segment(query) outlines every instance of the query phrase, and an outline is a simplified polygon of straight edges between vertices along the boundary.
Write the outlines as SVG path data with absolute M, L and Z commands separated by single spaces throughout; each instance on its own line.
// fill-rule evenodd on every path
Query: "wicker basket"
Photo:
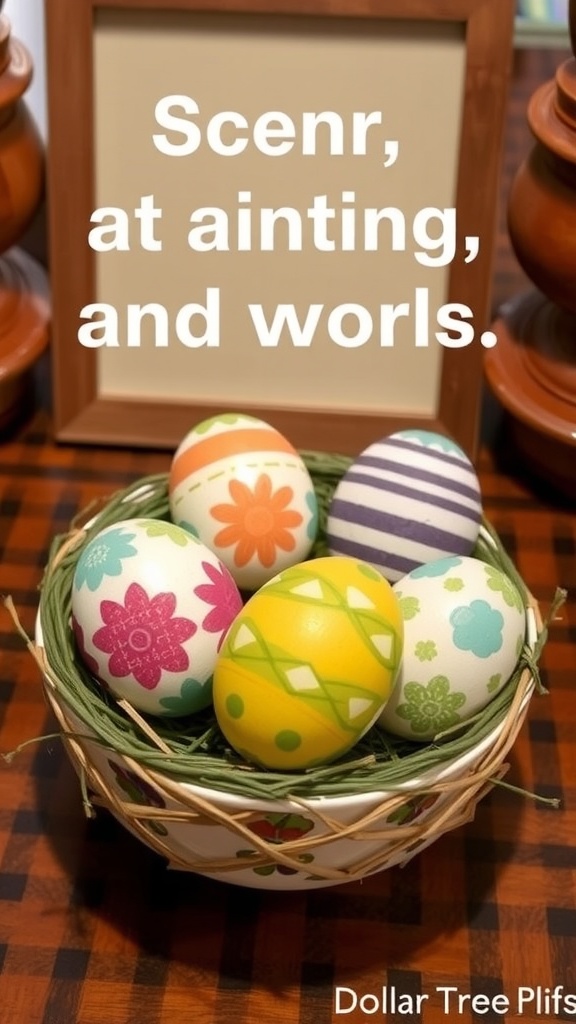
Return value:
M 532 695 L 538 683 L 537 660 L 545 636 L 537 608 L 489 524 L 483 524 L 474 555 L 506 571 L 523 595 L 527 610 L 527 641 L 513 676 L 483 712 L 444 739 L 419 746 L 390 738 L 375 728 L 340 762 L 311 771 L 285 774 L 250 767 L 229 749 L 208 711 L 192 722 L 144 719 L 126 705 L 105 696 L 77 658 L 69 622 L 72 578 L 76 561 L 84 545 L 104 526 L 136 515 L 168 519 L 167 477 L 162 475 L 145 478 L 109 500 L 99 512 L 54 541 L 42 588 L 35 651 L 41 665 L 46 696 L 58 721 L 67 752 L 79 776 L 87 813 L 102 805 L 172 866 L 244 886 L 284 889 L 301 889 L 345 883 L 406 861 L 444 833 L 472 819 L 477 803 L 506 772 L 505 759 L 521 727 Z M 303 456 L 314 481 L 320 507 L 320 531 L 314 554 L 325 553 L 324 524 L 331 495 L 350 459 L 305 452 Z

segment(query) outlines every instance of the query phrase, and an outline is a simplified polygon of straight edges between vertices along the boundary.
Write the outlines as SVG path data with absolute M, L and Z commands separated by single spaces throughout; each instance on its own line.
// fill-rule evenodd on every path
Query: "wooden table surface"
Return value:
M 444 1021 L 576 1020 L 576 521 L 575 512 L 519 471 L 500 467 L 501 432 L 492 447 L 484 446 L 478 464 L 486 511 L 545 613 L 557 585 L 567 588 L 569 597 L 551 631 L 541 664 L 548 695 L 533 697 L 525 724 L 511 756 L 507 781 L 542 796 L 560 799 L 560 810 L 497 787 L 479 806 L 473 822 L 441 838 L 409 864 L 344 886 L 296 893 L 247 890 L 194 875 L 166 871 L 163 862 L 102 811 L 92 821 L 85 818 L 77 782 L 57 737 L 26 745 L 10 764 L 0 763 L 0 1024 L 326 1024 L 337 1020 Z M 33 632 L 38 586 L 52 535 L 65 530 L 78 509 L 141 476 L 169 468 L 169 453 L 57 446 L 52 442 L 49 410 L 41 406 L 0 447 L 0 592 L 12 595 L 25 630 Z M 53 731 L 36 668 L 4 609 L 0 609 L 0 752 Z M 537 82 L 552 74 L 557 54 L 521 52 L 514 84 L 505 174 L 506 181 L 528 140 L 523 120 L 526 97 Z M 494 295 L 499 302 L 523 284 L 501 228 Z M 413 1013 L 390 1005 L 392 990 L 413 996 Z M 388 989 L 388 1011 L 382 1007 L 382 989 Z

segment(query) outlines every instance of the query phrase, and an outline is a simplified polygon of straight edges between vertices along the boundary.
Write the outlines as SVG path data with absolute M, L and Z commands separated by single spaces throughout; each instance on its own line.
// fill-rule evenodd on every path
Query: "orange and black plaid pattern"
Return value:
M 84 816 L 78 783 L 57 737 L 26 746 L 10 765 L 0 764 L 0 1024 L 332 1024 L 336 1021 L 449 1022 L 576 1020 L 576 516 L 569 506 L 513 471 L 499 469 L 498 451 L 507 441 L 502 431 L 480 457 L 480 476 L 486 512 L 545 612 L 557 584 L 568 589 L 568 599 L 551 631 L 541 666 L 548 695 L 533 697 L 527 721 L 514 749 L 506 782 L 543 796 L 561 799 L 560 810 L 497 786 L 479 806 L 474 822 L 440 839 L 409 864 L 346 886 L 295 893 L 247 890 L 165 870 L 163 862 L 102 811 L 91 821 Z M 12 595 L 26 632 L 33 633 L 39 583 L 52 536 L 65 530 L 79 509 L 142 476 L 169 468 L 169 454 L 55 446 L 50 439 L 50 416 L 41 411 L 0 445 L 0 592 Z M 55 732 L 41 690 L 38 671 L 3 608 L 0 618 L 0 752 L 13 750 L 23 741 Z M 522 279 L 500 235 L 496 294 L 509 293 Z M 510 140 L 523 135 L 521 90 L 531 91 L 522 77 L 512 98 Z M 521 61 L 543 79 L 543 61 L 554 67 L 554 56 L 524 54 Z

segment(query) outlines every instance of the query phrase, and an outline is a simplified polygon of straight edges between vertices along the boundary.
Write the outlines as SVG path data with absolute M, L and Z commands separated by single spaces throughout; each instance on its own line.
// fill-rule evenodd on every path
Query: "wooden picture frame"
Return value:
M 217 412 L 244 409 L 273 423 L 299 447 L 353 453 L 392 430 L 409 426 L 441 431 L 453 437 L 474 458 L 477 448 L 482 382 L 482 346 L 478 337 L 490 322 L 490 284 L 497 209 L 498 182 L 514 20 L 514 0 L 203 0 L 72 0 L 46 0 L 49 129 L 48 170 L 50 261 L 53 302 L 53 370 L 55 435 L 58 441 L 174 448 L 195 422 Z M 430 409 L 363 405 L 360 389 L 353 408 L 322 402 L 324 382 L 318 370 L 307 376 L 308 399 L 297 404 L 295 385 L 280 399 L 258 370 L 260 390 L 251 394 L 223 392 L 206 396 L 191 389 L 189 397 L 166 395 L 153 368 L 150 372 L 150 394 L 137 395 L 102 389 L 103 367 L 109 356 L 105 349 L 83 347 L 78 340 L 80 312 L 100 298 L 101 267 L 87 241 L 96 202 L 97 167 L 112 176 L 122 162 L 116 147 L 100 145 L 96 132 L 99 75 L 95 53 L 107 35 L 102 27 L 118 21 L 127 41 L 132 23 L 145 38 L 148 26 L 172 18 L 184 18 L 193 44 L 195 19 L 216 18 L 225 32 L 234 20 L 265 19 L 266 31 L 281 37 L 287 22 L 305 37 L 309 25 L 329 42 L 337 30 L 345 39 L 350 28 L 364 37 L 378 30 L 384 39 L 397 28 L 408 46 L 414 35 L 424 40 L 433 60 L 435 42 L 446 31 L 461 40 L 463 71 L 456 88 L 443 87 L 456 95 L 455 146 L 438 149 L 447 168 L 454 167 L 453 205 L 458 219 L 457 256 L 445 269 L 445 302 L 465 304 L 474 313 L 475 341 L 462 348 L 439 347 L 437 380 L 428 397 Z M 119 71 L 126 82 L 126 103 L 138 104 L 140 69 L 130 68 L 130 48 L 121 48 L 127 62 Z M 422 108 L 423 126 L 435 117 L 435 80 L 419 86 L 428 99 Z M 393 93 L 409 96 L 415 70 L 408 61 Z M 481 239 L 479 254 L 468 264 L 462 257 L 465 235 Z M 323 356 L 325 380 L 331 380 L 331 372 L 352 376 L 342 355 L 342 370 Z M 408 352 L 414 377 L 428 373 L 418 351 Z M 417 190 L 422 182 L 421 207 L 429 204 L 425 186 L 428 170 L 425 166 L 415 179 Z M 223 372 L 234 378 L 237 370 L 221 352 Z M 135 185 L 138 196 L 150 191 L 145 179 Z M 131 252 L 123 252 L 124 269 L 136 260 Z M 162 351 L 168 365 L 173 348 Z M 402 144 L 413 128 L 406 124 Z M 166 92 L 178 91 L 168 81 Z M 131 377 L 122 370 L 119 379 Z

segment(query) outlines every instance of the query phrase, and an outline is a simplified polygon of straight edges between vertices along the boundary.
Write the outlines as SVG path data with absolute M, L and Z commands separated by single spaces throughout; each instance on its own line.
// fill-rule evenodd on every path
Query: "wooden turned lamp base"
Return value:
M 491 388 L 508 414 L 512 441 L 526 466 L 538 477 L 547 481 L 564 495 L 576 501 L 576 314 L 562 309 L 550 301 L 540 291 L 534 290 L 513 300 L 504 307 L 493 328 L 498 340 L 496 346 L 485 355 L 485 370 Z
M 511 432 L 529 469 L 571 498 L 576 498 L 576 0 L 569 0 L 568 18 L 573 55 L 558 68 L 554 80 L 542 84 L 531 97 L 526 115 L 535 141 L 532 150 L 515 175 L 508 201 L 508 227 L 511 243 L 521 267 L 535 286 L 535 290 L 508 303 L 494 326 L 498 344 L 485 355 L 485 368 L 489 383 L 509 416 Z
M 32 367 L 48 344 L 50 313 L 47 278 L 43 269 L 36 261 L 19 249 L 15 248 L 0 256 L 0 431 L 5 431 L 22 413 L 30 395 L 29 378 Z

